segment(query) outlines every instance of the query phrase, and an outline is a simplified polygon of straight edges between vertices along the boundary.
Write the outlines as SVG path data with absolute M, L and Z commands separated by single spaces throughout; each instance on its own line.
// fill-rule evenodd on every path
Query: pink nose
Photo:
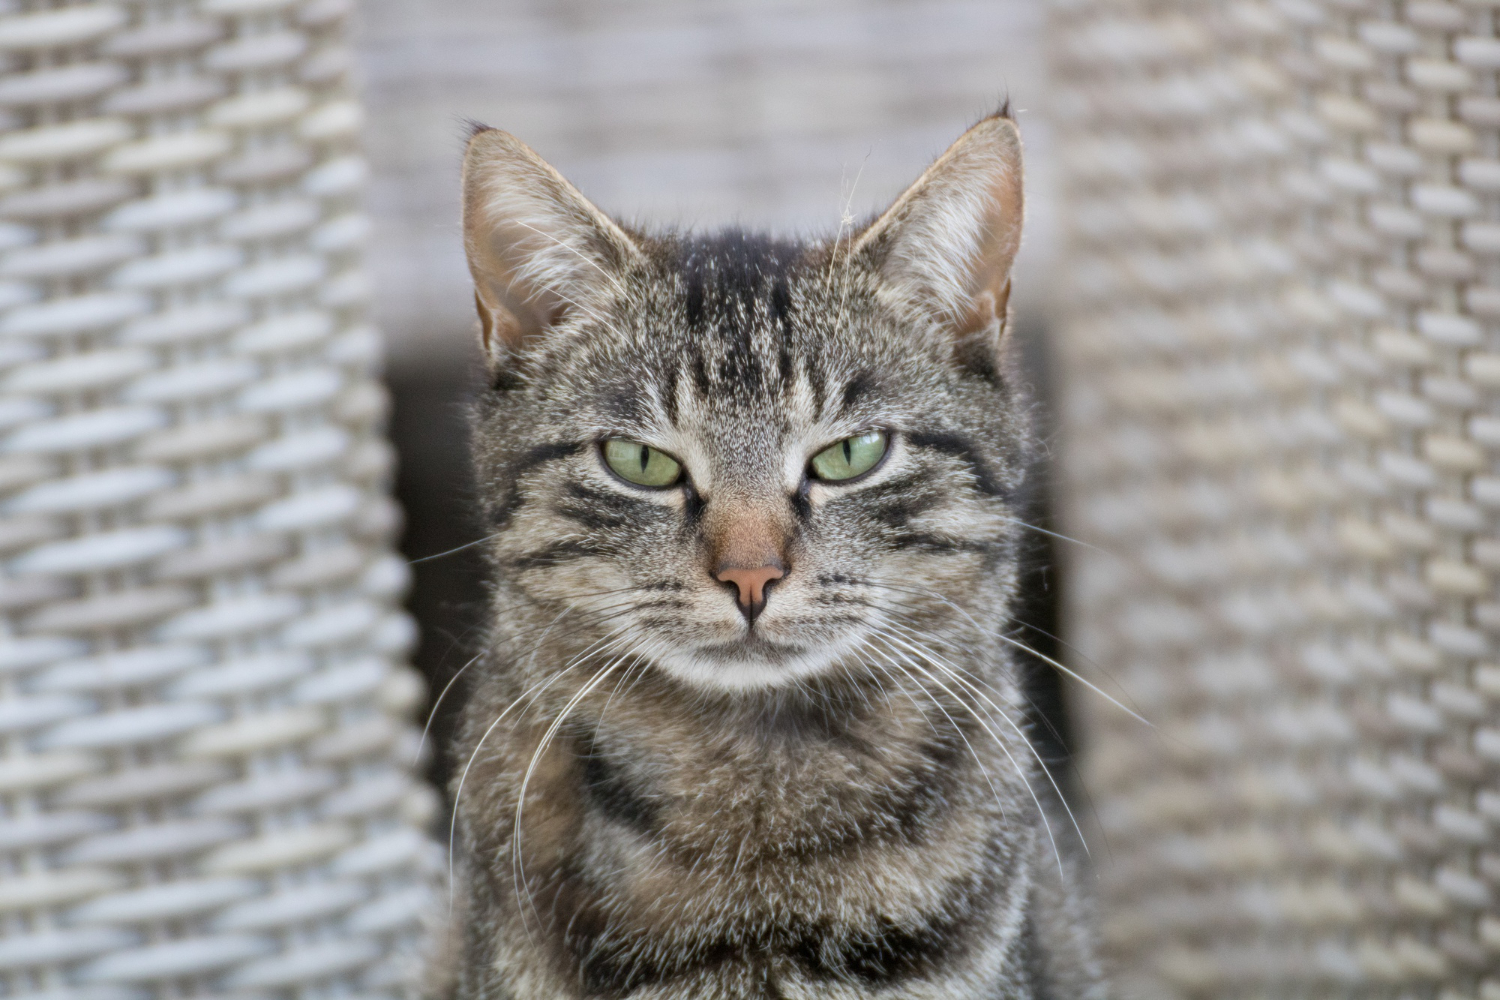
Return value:
M 784 569 L 778 564 L 767 564 L 754 568 L 724 567 L 716 569 L 714 576 L 722 582 L 734 584 L 738 590 L 738 600 L 742 610 L 752 619 L 758 614 L 765 601 L 765 589 L 769 583 L 784 576 Z

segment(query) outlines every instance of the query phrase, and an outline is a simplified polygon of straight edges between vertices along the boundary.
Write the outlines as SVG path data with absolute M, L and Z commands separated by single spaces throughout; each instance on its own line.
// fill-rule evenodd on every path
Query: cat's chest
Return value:
M 705 728 L 689 736 L 655 727 L 588 727 L 575 731 L 572 746 L 576 762 L 570 776 L 590 821 L 650 840 L 660 850 L 680 852 L 699 865 L 732 852 L 739 866 L 761 856 L 781 858 L 835 850 L 843 841 L 914 835 L 973 762 L 960 733 L 945 734 L 927 724 L 901 718 L 876 718 L 833 729 L 773 731 L 747 727 L 726 734 Z
M 856 738 L 706 746 L 698 753 L 653 754 L 650 747 L 587 738 L 574 743 L 575 765 L 557 777 L 569 785 L 564 793 L 577 804 L 575 840 L 595 875 L 608 881 L 611 895 L 622 900 L 637 899 L 644 908 L 660 910 L 662 898 L 692 900 L 694 906 L 783 912 L 841 901 L 901 899 L 933 863 L 933 849 L 951 849 L 955 858 L 982 852 L 993 828 L 985 809 L 969 808 L 972 761 L 929 733 L 907 746 L 875 748 Z
M 699 963 L 714 967 L 713 976 L 738 975 L 772 962 L 780 982 L 817 981 L 820 997 L 830 982 L 848 980 L 851 968 L 868 969 L 875 979 L 917 969 L 937 972 L 951 942 L 963 940 L 971 923 L 989 925 L 997 874 L 1014 870 L 1023 851 L 1014 831 L 965 791 L 973 784 L 960 762 L 949 762 L 959 779 L 951 785 L 925 768 L 890 769 L 831 762 L 763 760 L 757 768 L 707 762 L 692 775 L 628 765 L 596 754 L 577 761 L 571 792 L 576 808 L 570 848 L 534 880 L 533 912 L 544 914 L 585 979 L 635 984 L 643 967 L 670 978 Z M 761 996 L 724 989 L 717 986 L 680 995 Z M 912 970 L 885 969 L 891 955 L 909 955 Z M 843 772 L 841 783 L 829 781 L 829 771 Z M 789 988 L 769 995 L 805 995 Z

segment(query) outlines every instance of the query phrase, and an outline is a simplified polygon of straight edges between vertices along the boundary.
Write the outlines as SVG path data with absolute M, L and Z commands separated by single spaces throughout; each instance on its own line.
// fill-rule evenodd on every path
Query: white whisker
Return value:
M 408 561 L 408 565 L 414 566 L 423 563 L 443 558 L 482 544 L 499 536 L 502 532 L 495 532 L 482 537 L 441 552 L 414 559 Z
M 969 751 L 992 793 L 1003 818 L 1005 814 L 1004 802 L 981 758 L 971 744 L 963 730 L 939 701 L 928 692 L 924 691 L 932 701 L 934 706 L 942 713 Z M 915 683 L 916 679 L 909 674 L 908 667 L 914 667 L 920 671 L 921 667 L 904 657 L 890 655 L 889 662 L 904 673 Z M 955 699 L 961 705 L 965 705 L 961 699 Z M 998 742 L 998 738 L 991 732 L 990 735 Z M 923 690 L 920 684 L 917 684 L 918 690 Z M 952 692 L 946 692 L 951 698 Z
M 492 645 L 475 654 L 448 680 L 431 706 L 412 760 L 413 767 L 419 761 L 434 720 L 443 701 L 451 690 L 466 671 L 486 655 L 494 651 L 494 646 Z M 556 621 L 570 612 L 572 608 L 565 608 L 549 624 L 537 644 L 538 647 L 545 642 L 547 634 Z
M 491 722 L 475 745 L 462 772 L 456 789 L 451 813 L 449 843 L 449 882 L 450 912 L 453 904 L 454 886 L 453 860 L 455 853 L 455 838 L 463 792 L 471 768 L 484 744 L 507 715 L 524 701 L 533 702 L 550 686 L 575 668 L 605 639 L 601 639 L 592 644 L 556 672 L 534 684 L 515 699 Z M 533 663 L 539 646 L 533 649 L 530 659 Z M 611 632 L 604 638 L 609 639 L 618 633 Z
M 867 585 L 937 600 L 958 612 L 981 633 L 1006 643 L 1044 662 L 1081 684 L 1123 712 L 1150 728 L 1156 728 L 1146 718 L 1064 664 L 991 628 L 982 627 L 967 611 L 951 600 L 937 593 L 923 589 L 912 589 L 899 587 L 885 583 L 867 582 Z
M 907 665 L 916 669 L 957 703 L 965 707 L 1006 756 L 1020 777 L 1036 807 L 1056 859 L 1060 878 L 1066 880 L 1065 867 L 1056 841 L 1046 817 L 1046 811 L 1032 786 L 1026 771 L 1015 758 L 1006 744 L 989 726 L 978 712 L 963 699 L 955 696 L 949 688 L 918 663 L 906 661 Z M 930 657 L 920 650 L 918 654 L 931 663 Z M 882 633 L 883 638 L 890 639 L 895 637 Z M 903 643 L 906 648 L 912 648 Z
M 521 841 L 523 833 L 523 813 L 529 783 L 537 765 L 554 737 L 575 707 L 604 681 L 631 654 L 627 654 L 613 660 L 585 684 L 572 696 L 544 734 L 533 754 L 523 777 L 518 796 L 512 843 L 513 875 L 516 881 L 517 900 L 519 904 L 523 896 L 540 923 L 540 914 L 536 910 L 526 881 Z M 525 927 L 524 907 L 520 910 Z
M 1052 530 L 1040 527 L 1017 517 L 1010 517 L 1005 520 L 1022 528 L 1042 535 L 1073 544 L 1107 555 L 1115 555 L 1108 550 L 1094 544 L 1071 537 Z
M 1023 742 L 1032 755 L 1066 813 L 1086 854 L 1091 855 L 1083 831 L 1063 792 L 1035 746 L 1018 724 L 975 683 L 967 678 L 955 667 L 944 659 L 919 646 L 921 654 L 934 666 L 942 670 L 950 677 L 987 703 Z M 887 622 L 888 625 L 903 632 L 915 642 L 916 638 L 910 630 L 894 622 Z

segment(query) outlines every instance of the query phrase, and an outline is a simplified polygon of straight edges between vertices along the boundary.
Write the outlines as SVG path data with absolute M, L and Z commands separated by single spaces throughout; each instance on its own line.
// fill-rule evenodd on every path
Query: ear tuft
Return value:
M 997 343 L 1005 324 L 1011 269 L 1020 243 L 1023 209 L 1021 136 L 1009 116 L 1009 101 L 999 111 L 970 128 L 858 238 L 852 252 L 866 255 L 899 301 L 926 314 L 960 340 L 982 334 Z
M 579 315 L 602 315 L 612 291 L 621 288 L 620 273 L 640 255 L 631 238 L 525 144 L 503 130 L 481 127 L 471 134 L 464 158 L 462 199 L 464 240 L 481 324 L 482 347 L 494 366 L 504 366 L 523 353 L 528 344 Z

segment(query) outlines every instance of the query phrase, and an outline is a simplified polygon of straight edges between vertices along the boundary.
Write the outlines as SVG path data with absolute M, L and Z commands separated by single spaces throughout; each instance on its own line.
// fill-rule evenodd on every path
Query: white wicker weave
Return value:
M 1056 103 L 1071 247 L 1057 281 L 1068 292 L 1061 329 L 1069 532 L 1102 548 L 1075 553 L 1071 614 L 1078 643 L 1158 727 L 1149 731 L 1116 711 L 1090 706 L 1085 781 L 1097 805 L 1110 949 L 1140 997 L 1500 999 L 1500 606 L 1494 585 L 1500 558 L 1500 42 L 1494 1 L 1365 0 L 1053 0 Z
M 390 547 L 399 516 L 386 491 L 393 457 L 380 432 L 387 402 L 376 377 L 379 341 L 363 319 L 360 110 L 349 94 L 344 21 L 352 0 L 136 0 L 60 4 L 10 0 L 0 12 L 0 997 L 391 996 L 404 991 L 435 850 L 422 834 L 436 799 L 412 774 L 419 681 L 403 664 L 414 630 L 397 606 L 407 571 Z

